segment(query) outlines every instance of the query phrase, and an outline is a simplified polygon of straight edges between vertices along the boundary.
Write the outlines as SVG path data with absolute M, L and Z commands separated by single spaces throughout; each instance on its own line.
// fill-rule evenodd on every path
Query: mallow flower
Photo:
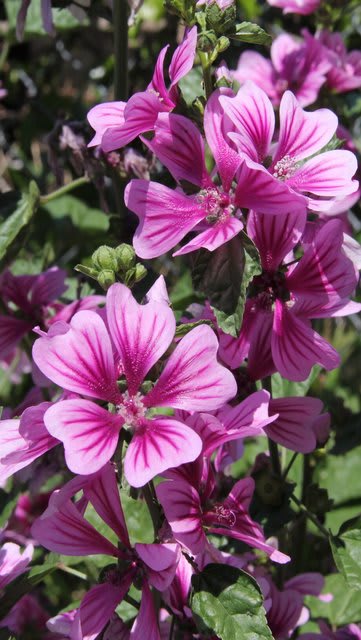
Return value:
M 96 132 L 88 146 L 100 145 L 103 151 L 109 152 L 124 146 L 133 140 L 139 135 L 144 132 L 153 130 L 159 112 L 171 112 L 177 105 L 179 93 L 177 84 L 192 68 L 196 52 L 197 28 L 193 27 L 185 36 L 184 40 L 175 50 L 170 63 L 168 71 L 170 82 L 169 88 L 166 87 L 164 75 L 164 63 L 169 44 L 160 51 L 156 64 L 152 80 L 145 91 L 135 93 L 127 102 L 117 101 L 103 103 L 92 108 L 88 114 L 88 121 Z
M 117 448 L 120 431 L 129 443 L 124 462 L 124 472 L 129 483 L 136 487 L 142 486 L 156 475 L 171 467 L 194 460 L 202 449 L 202 440 L 192 429 L 170 415 L 164 415 L 164 408 L 198 411 L 217 409 L 236 394 L 236 385 L 233 375 L 217 361 L 218 340 L 209 326 L 199 326 L 193 329 L 179 342 L 167 361 L 154 386 L 142 382 L 171 345 L 175 331 L 175 318 L 167 303 L 156 295 L 143 305 L 138 304 L 128 288 L 121 284 L 113 284 L 108 291 L 106 303 L 106 324 L 97 312 L 83 311 L 75 314 L 70 323 L 56 323 L 34 343 L 33 357 L 40 370 L 51 380 L 64 389 L 83 396 L 63 400 L 50 406 L 44 414 L 44 423 L 49 433 L 64 444 L 66 462 L 72 472 L 82 474 L 95 473 L 111 459 Z
M 223 95 L 220 100 L 226 114 L 233 122 L 237 133 L 229 132 L 228 137 L 236 144 L 241 157 L 248 157 L 253 163 L 254 168 L 261 165 L 267 168 L 275 181 L 285 183 L 292 192 L 305 195 L 309 211 L 326 212 L 334 201 L 357 191 L 358 181 L 352 179 L 357 170 L 357 156 L 346 150 L 321 151 L 329 143 L 336 132 L 338 124 L 337 116 L 329 109 L 318 109 L 312 112 L 307 112 L 302 109 L 294 95 L 290 91 L 286 91 L 281 100 L 279 114 L 280 122 L 278 140 L 273 144 L 275 128 L 275 116 L 271 102 L 264 91 L 251 82 L 246 82 L 234 97 Z M 261 206 L 253 207 L 257 212 L 263 212 Z

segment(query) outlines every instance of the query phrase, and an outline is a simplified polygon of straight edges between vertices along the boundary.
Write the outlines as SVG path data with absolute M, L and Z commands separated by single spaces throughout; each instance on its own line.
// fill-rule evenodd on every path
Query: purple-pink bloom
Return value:
M 149 585 L 155 586 L 159 590 L 165 590 L 172 582 L 180 556 L 180 549 L 177 543 L 153 544 L 136 544 L 134 549 L 131 547 L 119 495 L 115 472 L 111 464 L 106 464 L 100 472 L 88 476 L 76 477 L 60 490 L 55 491 L 50 499 L 48 507 L 42 516 L 36 520 L 32 528 L 32 534 L 44 546 L 50 550 L 69 555 L 85 556 L 100 554 L 108 555 L 118 560 L 118 565 L 109 566 L 103 577 L 103 582 L 91 588 L 84 597 L 71 625 L 72 633 L 71 638 L 75 640 L 94 640 L 110 620 L 116 608 L 124 598 L 134 580 L 141 581 L 142 598 L 139 612 L 131 631 L 131 637 L 135 640 L 160 640 L 158 624 Z M 119 541 L 117 547 L 94 528 L 84 517 L 83 512 L 89 501 L 100 517 L 115 533 Z M 71 499 L 78 491 L 82 491 L 82 496 L 75 504 Z
M 175 190 L 155 182 L 142 180 L 133 180 L 126 186 L 125 201 L 129 209 L 138 215 L 139 223 L 134 238 L 134 248 L 141 258 L 154 258 L 173 248 L 191 231 L 198 231 L 197 235 L 173 255 L 181 255 L 203 247 L 212 252 L 239 233 L 243 227 L 241 208 L 257 208 L 266 213 L 275 214 L 306 208 L 305 198 L 295 193 L 284 183 L 274 179 L 266 169 L 245 155 L 241 156 L 228 145 L 227 133 L 234 130 L 232 123 L 224 114 L 220 101 L 221 91 L 215 91 L 209 99 L 205 108 L 204 125 L 206 140 L 214 156 L 218 177 L 206 171 L 204 141 L 197 127 L 187 118 L 174 114 L 160 114 L 155 125 L 155 135 L 151 141 L 144 141 L 168 169 L 180 186 L 194 185 L 198 192 L 194 195 L 188 195 L 179 188 Z
M 326 75 L 331 68 L 332 64 L 325 48 L 318 39 L 312 36 L 307 30 L 302 30 L 303 39 L 298 39 L 286 33 L 281 34 L 273 41 L 270 51 L 270 61 L 254 50 L 248 50 L 241 54 L 236 71 L 232 71 L 233 78 L 242 84 L 247 81 L 252 81 L 264 90 L 271 100 L 273 105 L 278 106 L 285 91 L 291 90 L 301 106 L 305 107 L 316 101 L 320 89 L 326 81 Z
M 339 355 L 328 342 L 311 328 L 311 319 L 346 315 L 360 311 L 360 304 L 348 300 L 357 285 L 358 277 L 353 264 L 342 251 L 343 242 L 342 223 L 337 220 L 332 220 L 323 225 L 305 250 L 301 259 L 295 265 L 291 254 L 289 266 L 282 264 L 285 258 L 301 240 L 305 224 L 305 217 L 299 214 L 272 217 L 251 212 L 248 222 L 248 232 L 260 252 L 263 271 L 261 275 L 255 277 L 251 284 L 249 297 L 246 303 L 240 335 L 237 339 L 227 336 L 222 341 L 222 359 L 232 368 L 238 367 L 247 356 L 248 360 L 247 370 L 251 378 L 256 380 L 277 371 L 290 380 L 304 380 L 308 376 L 313 365 L 317 363 L 329 370 L 339 365 Z
M 11 542 L 6 542 L 0 549 L 0 589 L 2 589 L 17 577 L 26 571 L 28 565 L 32 558 L 34 548 L 31 544 L 27 545 L 22 554 L 19 546 Z
M 209 326 L 197 326 L 181 340 L 169 358 L 155 385 L 147 393 L 142 387 L 143 381 L 171 344 L 175 331 L 174 314 L 166 303 L 152 299 L 143 305 L 138 305 L 128 288 L 121 284 L 115 284 L 108 290 L 106 308 L 106 325 L 96 312 L 82 311 L 74 315 L 69 325 L 60 322 L 59 333 L 55 331 L 57 324 L 51 326 L 54 333 L 49 332 L 35 342 L 33 352 L 34 361 L 46 376 L 61 387 L 85 397 L 69 399 L 54 404 L 45 412 L 44 421 L 50 434 L 63 442 L 67 464 L 73 472 L 84 474 L 97 471 L 110 460 L 116 449 L 122 427 L 126 427 L 132 437 L 125 456 L 124 469 L 127 479 L 133 486 L 140 487 L 156 475 L 168 469 L 193 460 L 199 455 L 202 445 L 201 439 L 192 429 L 173 417 L 158 415 L 157 408 L 164 407 L 197 411 L 217 409 L 236 394 L 236 384 L 232 374 L 217 362 L 218 341 Z M 93 400 L 109 403 L 107 409 Z M 123 390 L 117 385 L 120 377 Z
M 311 211 L 326 211 L 336 198 L 340 198 L 355 192 L 358 187 L 358 182 L 352 179 L 357 170 L 357 161 L 355 155 L 346 150 L 335 150 L 319 153 L 331 139 L 336 131 L 338 123 L 337 116 L 329 109 L 319 109 L 313 112 L 305 112 L 291 92 L 286 90 L 281 100 L 279 113 L 280 126 L 277 144 L 272 144 L 275 127 L 275 118 L 272 105 L 266 93 L 254 84 L 250 82 L 242 86 L 235 97 L 223 96 L 220 99 L 226 113 L 232 120 L 237 133 L 230 132 L 228 136 L 236 144 L 241 157 L 248 157 L 254 167 L 266 165 L 275 182 L 282 182 L 288 186 L 292 192 L 304 195 Z M 261 203 L 253 209 L 263 213 Z
M 172 57 L 168 70 L 170 81 L 169 89 L 166 85 L 164 75 L 164 61 L 169 45 L 163 48 L 159 54 L 156 64 L 152 80 L 145 91 L 136 93 L 126 102 L 110 102 L 101 104 L 94 107 L 88 112 L 88 120 L 96 133 L 88 146 L 100 145 L 103 151 L 108 152 L 124 146 L 142 133 L 153 130 L 156 121 L 159 113 L 172 111 L 177 104 L 179 93 L 177 84 L 192 68 L 196 52 L 197 28 L 193 27 L 185 36 L 184 40 L 176 49 Z
M 341 93 L 353 90 L 361 87 L 361 51 L 357 50 L 347 51 L 341 33 L 331 33 L 327 31 L 321 31 L 317 36 L 319 40 L 325 48 L 331 63 L 330 69 L 327 75 L 327 85 L 337 93 Z
M 312 13 L 317 10 L 322 0 L 266 0 L 270 5 L 276 7 L 283 9 L 284 14 L 290 13 L 294 13 L 304 15 L 308 15 Z
M 290 558 L 265 542 L 264 534 L 260 526 L 252 520 L 248 512 L 254 489 L 254 482 L 252 478 L 245 478 L 236 483 L 226 499 L 218 500 L 215 482 L 210 464 L 205 459 L 199 460 L 198 464 L 188 465 L 188 468 L 180 468 L 168 474 L 171 479 L 159 484 L 156 489 L 157 496 L 164 510 L 165 515 L 173 533 L 174 538 L 194 555 L 201 553 L 207 545 L 206 531 L 211 534 L 225 535 L 244 542 L 249 545 L 266 552 L 275 562 L 286 563 Z

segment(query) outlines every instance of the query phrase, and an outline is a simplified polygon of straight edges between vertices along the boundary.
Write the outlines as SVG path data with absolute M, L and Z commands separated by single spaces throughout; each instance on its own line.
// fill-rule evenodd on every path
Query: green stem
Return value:
M 199 50 L 199 56 L 202 68 L 205 92 L 207 101 L 213 91 L 213 85 L 211 71 L 211 66 L 209 62 L 208 54 Z
M 49 194 L 41 196 L 39 200 L 41 205 L 43 205 L 64 195 L 80 186 L 84 185 L 89 183 L 89 179 L 86 175 L 76 179 L 63 186 Z
M 329 539 L 329 533 L 327 529 L 323 526 L 315 515 L 307 509 L 307 508 L 296 496 L 292 494 L 290 497 L 293 501 L 299 508 L 301 512 L 305 514 L 308 519 L 313 522 L 313 523 L 324 536 L 328 539 Z
M 160 524 L 161 520 L 161 516 L 160 507 L 156 497 L 154 486 L 152 481 L 149 481 L 142 489 L 142 493 L 146 503 L 153 523 L 154 535 L 155 539 L 159 538 L 158 537 L 158 531 Z
M 10 44 L 8 40 L 4 40 L 3 47 L 0 56 L 0 71 L 2 71 L 5 64 L 7 60 L 8 55 L 10 48 Z
M 173 640 L 173 636 L 175 627 L 175 621 L 176 619 L 174 614 L 172 617 L 172 618 L 170 630 L 169 635 L 169 640 Z
M 273 473 L 277 476 L 281 476 L 282 474 L 278 446 L 274 441 L 269 438 L 268 439 L 268 445 L 270 454 L 272 469 Z
M 124 601 L 125 601 L 131 605 L 135 608 L 139 610 L 140 606 L 140 604 L 134 599 L 129 595 L 127 595 L 124 597 Z
M 115 100 L 119 100 L 126 101 L 128 97 L 128 11 L 129 13 L 127 0 L 113 0 L 114 35 L 114 55 L 115 59 L 114 72 L 114 96 Z
M 288 464 L 282 474 L 282 479 L 285 480 L 298 455 L 298 452 L 294 452 Z
M 85 574 L 73 568 L 63 564 L 64 563 L 58 563 L 57 566 L 58 569 L 64 572 L 77 577 L 83 580 L 88 580 L 88 576 Z

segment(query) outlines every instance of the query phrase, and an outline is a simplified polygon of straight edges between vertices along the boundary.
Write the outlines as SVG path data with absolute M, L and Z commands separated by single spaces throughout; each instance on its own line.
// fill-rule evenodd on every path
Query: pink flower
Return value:
M 33 552 L 33 547 L 31 544 L 26 547 L 22 554 L 18 545 L 11 542 L 7 542 L 0 548 L 0 589 L 2 589 L 17 577 L 26 571 L 28 565 L 32 558 Z
M 267 0 L 270 5 L 276 7 L 283 9 L 284 14 L 290 13 L 294 13 L 304 15 L 308 15 L 312 13 L 317 10 L 322 0 Z
M 336 351 L 318 334 L 311 327 L 310 319 L 346 315 L 360 311 L 360 305 L 349 300 L 349 296 L 355 289 L 358 278 L 351 260 L 347 258 L 342 249 L 343 242 L 342 223 L 335 219 L 324 224 L 297 264 L 283 265 L 283 261 L 301 239 L 305 224 L 305 217 L 301 215 L 273 216 L 251 213 L 248 222 L 248 232 L 260 252 L 263 271 L 261 275 L 254 278 L 250 288 L 250 296 L 246 303 L 243 321 L 239 338 L 225 337 L 222 341 L 222 359 L 232 368 L 239 366 L 248 356 L 248 373 L 252 379 L 256 380 L 277 371 L 290 380 L 304 380 L 308 376 L 313 365 L 317 363 L 329 370 L 339 365 L 339 357 Z
M 336 92 L 341 93 L 356 89 L 361 87 L 361 51 L 355 50 L 349 52 L 348 53 L 340 33 L 332 33 L 325 31 L 321 31 L 317 36 L 326 49 L 331 63 L 330 69 L 327 75 L 327 85 Z
M 50 550 L 69 555 L 85 556 L 100 554 L 108 555 L 118 560 L 118 564 L 108 567 L 102 582 L 91 588 L 84 597 L 72 624 L 72 638 L 86 640 L 94 640 L 103 629 L 126 594 L 134 580 L 142 584 L 142 598 L 139 612 L 131 632 L 133 640 L 160 640 L 157 620 L 149 584 L 161 591 L 166 589 L 173 580 L 180 555 L 180 548 L 176 543 L 160 544 L 136 544 L 134 549 L 131 547 L 122 509 L 114 469 L 109 463 L 98 473 L 90 476 L 76 477 L 60 490 L 53 493 L 48 508 L 32 527 L 32 535 Z M 82 514 L 89 501 L 100 517 L 115 533 L 119 542 L 118 547 L 108 540 L 91 525 Z M 76 504 L 69 499 L 81 490 L 84 494 Z
M 205 528 L 208 533 L 228 536 L 244 542 L 252 547 L 265 551 L 275 562 L 284 563 L 289 561 L 289 557 L 285 555 L 266 543 L 261 527 L 252 520 L 248 512 L 254 489 L 254 481 L 250 478 L 241 479 L 233 487 L 227 498 L 223 500 L 217 500 L 217 494 L 214 480 L 210 465 L 204 460 L 204 465 L 200 461 L 197 468 L 191 465 L 184 469 L 174 470 L 169 475 L 171 479 L 158 485 L 156 489 L 157 496 L 163 507 L 165 514 L 173 533 L 174 538 L 194 555 L 203 551 L 207 543 Z
M 326 50 L 318 40 L 312 36 L 307 30 L 302 30 L 303 39 L 297 39 L 286 33 L 281 34 L 273 41 L 270 52 L 271 60 L 266 59 L 260 54 L 251 50 L 243 52 L 239 59 L 237 68 L 232 74 L 235 80 L 242 84 L 249 80 L 254 82 L 265 91 L 271 100 L 273 105 L 278 106 L 283 95 L 286 90 L 291 90 L 302 107 L 310 105 L 317 99 L 319 91 L 326 80 L 326 75 L 332 65 Z
M 40 605 L 36 598 L 30 594 L 20 598 L 3 620 L 0 623 L 0 627 L 6 627 L 19 637 L 27 637 L 28 632 L 33 638 L 35 633 L 37 638 L 41 638 L 49 640 L 49 636 L 46 632 L 45 623 L 48 617 L 47 613 Z
M 197 36 L 197 28 L 193 27 L 186 35 L 182 43 L 175 50 L 168 70 L 171 83 L 168 89 L 165 84 L 164 73 L 164 61 L 169 45 L 162 49 L 157 60 L 152 80 L 146 91 L 136 93 L 126 102 L 108 102 L 93 107 L 88 114 L 88 120 L 96 133 L 88 146 L 101 145 L 102 150 L 106 152 L 112 151 L 126 145 L 139 135 L 144 132 L 153 130 L 159 112 L 168 112 L 174 109 L 178 101 L 178 81 L 192 69 L 195 55 Z
M 0 290 L 3 302 L 7 313 L 0 315 L 0 357 L 3 358 L 10 354 L 24 336 L 32 330 L 35 325 L 42 321 L 50 305 L 66 290 L 65 280 L 66 272 L 54 267 L 38 275 L 28 275 L 14 276 L 10 271 L 6 271 L 1 275 L 0 284 Z M 21 312 L 21 318 L 16 315 L 15 310 Z
M 63 442 L 67 464 L 73 472 L 84 474 L 97 471 L 111 459 L 117 447 L 120 429 L 126 425 L 132 438 L 125 457 L 124 469 L 127 479 L 133 486 L 140 487 L 156 475 L 171 467 L 194 460 L 199 454 L 202 444 L 198 435 L 190 428 L 172 417 L 154 415 L 157 407 L 169 407 L 194 411 L 216 409 L 236 394 L 236 385 L 232 374 L 217 362 L 218 341 L 209 326 L 197 326 L 182 339 L 169 358 L 155 385 L 146 393 L 142 387 L 143 380 L 169 347 L 174 337 L 175 321 L 173 313 L 166 303 L 152 299 L 144 305 L 139 305 L 125 285 L 115 284 L 108 291 L 106 309 L 107 328 L 99 315 L 93 312 L 82 311 L 74 315 L 69 325 L 60 324 L 59 333 L 48 333 L 34 343 L 33 357 L 41 371 L 56 384 L 68 390 L 86 397 L 66 400 L 54 404 L 45 412 L 44 421 L 50 434 Z M 94 398 L 110 404 L 108 409 L 96 403 Z M 118 388 L 119 376 L 124 376 L 121 383 L 123 391 Z M 56 323 L 51 329 L 55 331 Z
M 194 185 L 197 195 L 188 195 L 179 189 L 174 190 L 152 181 L 132 180 L 125 189 L 125 201 L 129 209 L 137 214 L 140 222 L 134 237 L 134 248 L 141 258 L 152 258 L 160 255 L 171 249 L 191 231 L 198 231 L 198 235 L 173 254 L 181 255 L 203 247 L 213 251 L 239 233 L 243 227 L 241 208 L 258 208 L 266 213 L 276 214 L 305 208 L 305 199 L 291 191 L 286 184 L 273 178 L 268 171 L 245 156 L 240 157 L 227 143 L 226 133 L 233 130 L 231 122 L 225 117 L 220 102 L 221 91 L 212 94 L 205 108 L 204 124 L 206 139 L 215 159 L 218 178 L 207 171 L 205 163 L 204 141 L 197 127 L 185 117 L 173 114 L 160 114 L 155 125 L 155 136 L 147 144 L 169 170 L 181 186 Z
M 0 447 L 1 451 L 0 466 L 0 485 L 3 485 L 6 480 L 15 473 L 25 467 L 58 444 L 59 440 L 51 436 L 44 424 L 44 414 L 51 405 L 51 402 L 42 402 L 36 406 L 25 409 L 20 418 L 21 419 L 4 420 L 0 420 Z
M 270 587 L 269 597 L 272 603 L 267 612 L 267 621 L 276 640 L 286 640 L 291 636 L 295 628 L 307 622 L 309 618 L 308 610 L 303 605 L 304 596 L 309 595 L 317 596 L 321 599 L 330 600 L 329 595 L 320 596 L 324 583 L 324 579 L 320 573 L 304 573 L 296 576 L 285 582 L 283 589 L 279 590 L 275 585 L 269 576 L 266 576 Z
M 309 209 L 315 211 L 327 211 L 334 199 L 346 196 L 356 191 L 359 183 L 352 179 L 357 169 L 356 157 L 347 150 L 336 150 L 319 153 L 322 148 L 329 142 L 336 131 L 338 122 L 336 116 L 329 109 L 319 109 L 313 112 L 305 112 L 290 91 L 285 91 L 280 104 L 280 128 L 277 144 L 271 146 L 274 133 L 275 123 L 273 108 L 269 99 L 264 91 L 252 83 L 245 83 L 235 97 L 223 96 L 220 99 L 226 113 L 232 120 L 238 133 L 228 133 L 230 139 L 235 142 L 241 155 L 250 158 L 254 166 L 265 164 L 276 182 L 284 182 L 293 192 L 302 194 L 306 197 Z M 261 204 L 255 210 L 262 211 Z

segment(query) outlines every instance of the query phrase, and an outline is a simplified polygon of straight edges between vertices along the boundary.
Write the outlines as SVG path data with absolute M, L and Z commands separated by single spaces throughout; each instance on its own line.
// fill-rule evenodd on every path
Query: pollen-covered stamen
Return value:
M 298 165 L 295 158 L 288 155 L 286 155 L 274 165 L 273 170 L 273 176 L 283 181 L 287 180 L 293 176 L 298 167 Z
M 124 420 L 126 424 L 133 427 L 137 427 L 146 415 L 146 408 L 143 403 L 142 395 L 139 392 L 135 395 L 130 395 L 127 390 L 122 397 L 122 403 L 116 407 L 118 413 Z
M 199 192 L 197 196 L 197 199 L 200 205 L 204 208 L 206 216 L 206 220 L 209 224 L 213 224 L 224 221 L 229 217 L 234 214 L 235 206 L 233 205 L 231 195 L 223 192 L 216 187 L 211 187 L 213 188 L 204 189 Z
M 221 504 L 217 504 L 213 506 L 212 510 L 203 515 L 203 523 L 212 526 L 217 525 L 221 527 L 225 526 L 231 528 L 236 524 L 236 514 L 230 509 L 225 507 Z

